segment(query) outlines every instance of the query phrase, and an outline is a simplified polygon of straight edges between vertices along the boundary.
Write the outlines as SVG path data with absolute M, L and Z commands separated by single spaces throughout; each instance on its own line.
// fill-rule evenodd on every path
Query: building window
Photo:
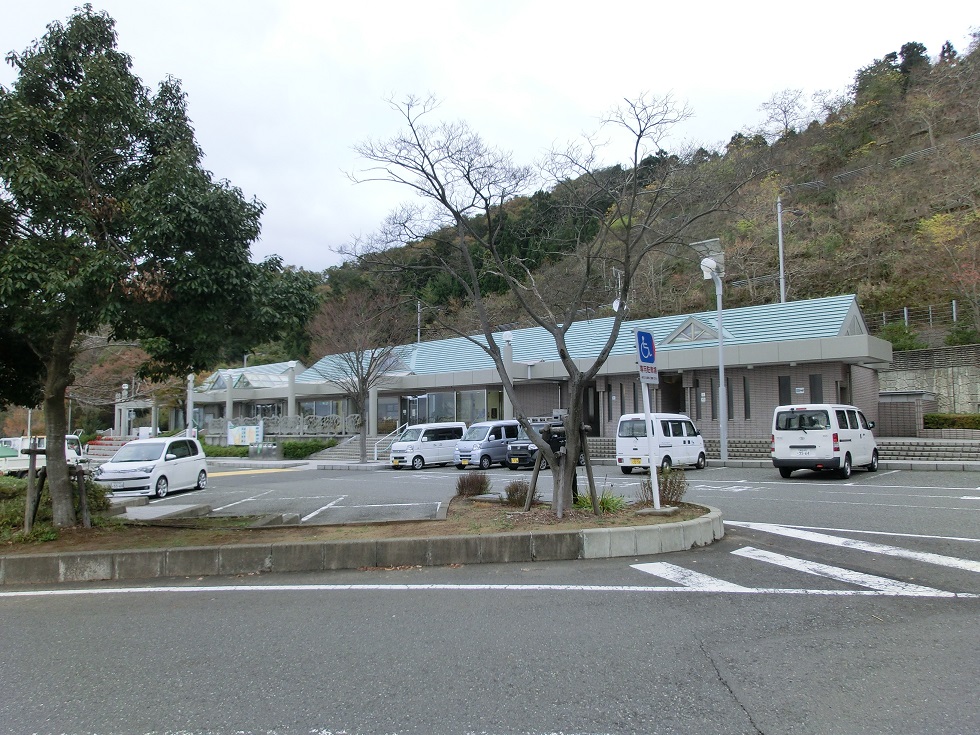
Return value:
M 744 419 L 748 420 L 751 418 L 750 395 L 749 380 L 747 376 L 743 376 L 743 399 Z
M 810 402 L 815 403 L 823 403 L 823 378 L 822 374 L 809 374 Z
M 702 419 L 702 408 L 699 379 L 695 377 L 693 382 L 694 396 L 695 412 L 696 414 L 695 419 L 699 421 Z
M 716 379 L 712 377 L 710 381 L 710 404 L 712 420 L 719 420 L 719 410 L 717 396 L 717 390 Z
M 778 385 L 779 405 L 792 405 L 791 376 L 778 376 Z
M 734 420 L 734 399 L 731 384 L 731 380 L 726 376 L 725 380 L 727 412 L 727 420 L 731 421 Z

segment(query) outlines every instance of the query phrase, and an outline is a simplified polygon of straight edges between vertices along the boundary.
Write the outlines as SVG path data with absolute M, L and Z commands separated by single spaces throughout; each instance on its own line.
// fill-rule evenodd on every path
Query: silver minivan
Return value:
M 496 463 L 507 465 L 507 445 L 518 437 L 519 423 L 515 420 L 497 420 L 480 422 L 472 424 L 457 444 L 454 453 L 454 463 L 457 469 L 464 469 L 470 465 L 475 465 L 484 470 Z
M 418 471 L 429 464 L 446 465 L 453 461 L 455 446 L 464 433 L 466 426 L 464 422 L 443 422 L 408 426 L 391 446 L 390 453 L 390 466 L 396 469 L 407 466 Z
M 771 440 L 771 455 L 773 463 L 783 478 L 789 478 L 793 471 L 802 469 L 817 470 L 833 470 L 843 479 L 850 478 L 852 467 L 863 467 L 872 473 L 878 469 L 878 448 L 873 434 L 874 422 L 868 421 L 856 406 L 831 404 L 780 405 L 774 411 Z

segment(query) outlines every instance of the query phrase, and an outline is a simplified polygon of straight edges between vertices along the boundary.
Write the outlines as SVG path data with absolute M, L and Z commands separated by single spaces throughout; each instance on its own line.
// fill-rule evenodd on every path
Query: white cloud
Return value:
M 167 4 L 121 0 L 94 2 L 117 20 L 120 48 L 133 57 L 135 70 L 150 87 L 169 74 L 181 79 L 208 169 L 266 203 L 262 239 L 252 250 L 256 258 L 278 252 L 288 264 L 319 270 L 339 261 L 330 250 L 374 229 L 405 194 L 381 184 L 352 185 L 345 174 L 358 166 L 353 146 L 369 136 L 390 136 L 400 125 L 384 99 L 433 93 L 444 101 L 440 114 L 466 120 L 491 143 L 530 163 L 550 147 L 595 129 L 601 116 L 624 98 L 647 92 L 688 102 L 696 114 L 671 138 L 675 146 L 686 140 L 722 146 L 734 132 L 759 121 L 758 105 L 785 88 L 844 90 L 859 68 L 910 41 L 923 42 L 934 56 L 947 38 L 963 51 L 975 15 L 972 3 L 956 0 L 943 4 L 943 12 L 923 12 L 920 3 L 892 2 L 885 14 L 875 6 L 831 0 L 804 8 L 765 2 L 736 3 L 711 1 L 676 4 L 632 0 L 606 5 L 578 0 L 504 0 L 481 4 L 446 0 L 333 2 L 246 0 L 173 0 Z M 0 50 L 22 51 L 52 20 L 66 20 L 77 0 L 35 0 L 8 5 L 0 31 Z M 13 70 L 0 69 L 0 85 L 13 82 Z

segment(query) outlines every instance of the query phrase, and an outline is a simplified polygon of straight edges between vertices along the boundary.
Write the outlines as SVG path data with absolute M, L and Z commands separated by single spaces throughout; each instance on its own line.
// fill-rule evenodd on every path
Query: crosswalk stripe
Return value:
M 869 588 L 888 594 L 911 596 L 952 597 L 956 594 L 932 588 L 908 583 L 788 556 L 751 547 L 746 547 L 730 552 L 735 555 L 814 575 Z
M 898 547 L 817 533 L 779 525 L 761 523 L 725 521 L 726 525 L 746 528 L 817 543 L 901 558 L 957 569 L 980 573 L 980 562 L 925 552 L 918 552 Z
M 630 565 L 635 569 L 682 585 L 688 588 L 703 591 L 734 592 L 748 592 L 753 590 L 749 588 L 696 572 L 666 562 L 656 562 Z

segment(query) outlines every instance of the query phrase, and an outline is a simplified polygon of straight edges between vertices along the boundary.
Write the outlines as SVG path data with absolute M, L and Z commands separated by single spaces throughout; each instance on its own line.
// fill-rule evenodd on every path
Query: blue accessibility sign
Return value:
M 658 384 L 659 380 L 658 369 L 655 364 L 656 358 L 656 350 L 653 336 L 650 332 L 644 331 L 636 331 L 636 338 L 639 378 L 642 383 Z

